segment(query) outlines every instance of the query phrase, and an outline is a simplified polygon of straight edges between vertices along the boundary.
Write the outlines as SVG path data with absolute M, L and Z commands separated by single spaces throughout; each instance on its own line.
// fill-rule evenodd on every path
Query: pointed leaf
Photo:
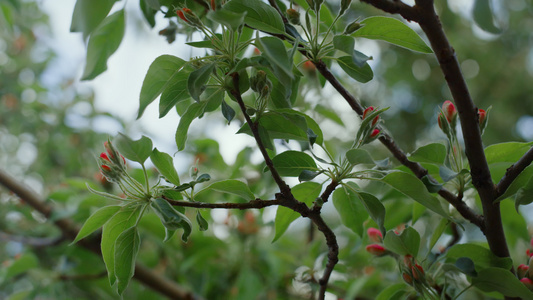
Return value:
M 418 253 L 420 245 L 420 236 L 418 232 L 412 227 L 407 227 L 402 233 L 398 235 L 393 230 L 389 230 L 386 235 L 384 239 L 384 244 L 387 249 L 392 251 L 400 255 L 405 255 L 409 254 L 416 258 Z
M 196 218 L 196 220 L 199 226 L 199 230 L 202 231 L 206 231 L 208 228 L 208 223 L 203 217 L 200 212 L 201 211 L 197 211 Z
M 486 31 L 494 34 L 498 34 L 503 31 L 495 25 L 494 21 L 492 8 L 489 0 L 475 0 L 473 10 L 473 16 L 474 20 L 478 26 L 482 29 Z
M 430 163 L 439 165 L 443 164 L 446 157 L 446 148 L 443 144 L 437 143 L 433 143 L 420 147 L 413 152 L 410 156 L 410 160 L 417 162 L 426 163 Z
M 343 56 L 336 59 L 339 65 L 349 76 L 358 81 L 362 83 L 366 83 L 373 79 L 373 72 L 369 65 L 366 62 L 363 67 L 360 67 L 355 64 L 351 56 Z
M 123 207 L 103 226 L 101 246 L 102 255 L 108 274 L 110 285 L 114 285 L 116 280 L 115 267 L 115 244 L 119 235 L 135 225 L 141 210 L 141 206 L 137 206 L 136 208 L 128 207 Z
M 177 57 L 169 55 L 163 55 L 158 57 L 152 62 L 144 79 L 140 94 L 140 105 L 137 118 L 140 118 L 147 106 L 151 103 L 164 91 L 166 87 L 180 81 L 180 77 L 174 78 L 185 64 L 185 61 Z
M 278 34 L 285 34 L 285 29 L 282 18 L 277 11 L 269 5 L 258 0 L 233 0 L 226 3 L 223 8 L 236 13 L 246 12 L 244 22 L 251 27 L 266 32 Z
M 209 79 L 215 67 L 215 63 L 210 63 L 190 73 L 187 84 L 187 87 L 190 95 L 194 100 L 199 101 L 201 95 L 205 89 L 205 85 Z
M 161 219 L 163 225 L 169 230 L 176 230 L 181 228 L 185 231 L 182 236 L 182 241 L 187 242 L 189 236 L 192 230 L 192 225 L 188 218 L 183 214 L 179 212 L 175 209 L 165 200 L 161 198 L 157 198 L 150 202 L 150 205 L 157 216 Z
M 228 122 L 229 125 L 231 121 L 232 121 L 236 114 L 235 110 L 230 106 L 223 100 L 222 102 L 221 109 L 222 113 L 224 117 Z
M 353 63 L 360 68 L 364 67 L 366 62 L 371 59 L 371 58 L 358 51 L 354 50 L 355 41 L 353 37 L 344 35 L 338 35 L 333 37 L 333 44 L 336 49 L 345 53 L 351 56 Z
M 447 261 L 452 262 L 456 260 L 461 257 L 467 257 L 471 259 L 474 263 L 478 271 L 487 268 L 492 267 L 496 267 L 506 269 L 510 269 L 512 266 L 512 261 L 509 257 L 505 258 L 499 257 L 495 255 L 488 249 L 479 245 L 473 244 L 458 244 L 451 247 L 448 251 L 446 255 Z
M 211 190 L 214 191 L 231 194 L 238 196 L 248 201 L 251 201 L 255 199 L 255 195 L 252 193 L 247 184 L 239 180 L 229 179 L 230 180 L 219 181 L 214 183 L 200 191 L 198 194 L 206 192 Z
M 208 11 L 207 18 L 211 20 L 221 24 L 225 26 L 233 31 L 237 31 L 237 29 L 243 24 L 246 15 L 246 11 L 237 12 L 231 11 L 225 7 L 220 8 L 215 11 Z
M 394 18 L 377 16 L 378 17 L 370 17 L 360 22 L 363 26 L 352 34 L 353 37 L 360 37 L 377 40 L 381 40 L 415 51 L 425 53 L 432 53 L 432 51 L 420 37 L 416 32 L 402 22 Z
M 384 226 L 385 220 L 386 211 L 384 206 L 378 198 L 371 194 L 362 192 L 359 192 L 358 195 L 359 198 L 362 202 L 368 213 L 372 219 L 378 226 L 383 235 L 386 231 Z
M 152 162 L 158 170 L 165 178 L 167 180 L 176 186 L 180 185 L 179 177 L 173 163 L 173 158 L 168 154 L 160 151 L 156 148 L 154 148 L 150 157 Z
M 440 215 L 448 219 L 450 218 L 444 210 L 441 205 L 438 199 L 434 196 L 430 194 L 422 182 L 416 177 L 408 173 L 402 172 L 392 172 L 381 179 L 381 180 L 400 192 L 421 204 Z
M 374 162 L 372 158 L 368 152 L 366 150 L 362 149 L 351 149 L 346 153 L 346 157 L 350 163 L 350 164 L 354 166 L 358 164 L 374 164 Z
M 298 177 L 302 171 L 307 170 L 318 170 L 317 166 L 313 158 L 305 153 L 297 151 L 286 151 L 272 158 L 274 166 L 278 172 L 281 176 L 285 176 Z
M 203 101 L 204 102 L 196 102 L 189 106 L 187 110 L 180 119 L 180 121 L 177 129 L 175 138 L 177 147 L 178 147 L 178 151 L 182 151 L 185 147 L 185 143 L 187 139 L 187 133 L 190 125 L 192 121 L 204 113 L 205 105 L 206 107 L 207 102 Z
M 143 136 L 138 140 L 134 141 L 125 135 L 121 133 L 115 138 L 114 144 L 122 155 L 128 159 L 143 164 L 146 160 L 151 155 L 152 151 L 152 141 L 147 136 Z
M 124 10 L 120 10 L 105 18 L 99 26 L 94 30 L 90 36 L 87 49 L 86 65 L 81 80 L 92 80 L 107 69 L 107 59 L 118 49 L 124 35 L 125 21 L 124 14 Z
M 165 85 L 160 98 L 159 109 L 159 118 L 163 117 L 179 102 L 190 98 L 189 92 L 187 88 L 187 84 L 189 77 L 190 73 L 183 68 L 181 71 L 171 77 Z
M 116 213 L 121 209 L 121 206 L 106 206 L 99 209 L 92 214 L 86 221 L 78 233 L 76 237 L 72 242 L 71 245 L 82 239 L 101 227 Z
M 116 0 L 77 0 L 75 5 L 70 28 L 70 32 L 82 32 L 84 39 L 103 21 L 110 11 Z
M 472 278 L 472 284 L 478 288 L 485 292 L 499 292 L 508 297 L 519 297 L 522 299 L 533 299 L 533 292 L 528 289 L 523 283 L 519 281 L 517 277 L 507 269 L 497 268 L 487 268 L 478 272 L 478 276 Z
M 335 207 L 341 218 L 343 224 L 350 229 L 360 237 L 362 237 L 364 229 L 363 223 L 369 216 L 366 210 L 361 201 L 357 195 L 353 190 L 343 187 L 335 190 L 332 195 L 333 203 Z
M 295 198 L 300 201 L 306 203 L 309 207 L 320 194 L 322 188 L 321 184 L 314 182 L 306 182 L 293 186 L 291 190 Z M 300 217 L 300 214 L 286 207 L 278 206 L 276 214 L 275 223 L 275 236 L 272 243 L 278 240 L 283 234 L 287 229 L 292 222 Z
M 115 245 L 114 261 L 115 275 L 117 280 L 118 294 L 121 296 L 128 285 L 130 280 L 134 276 L 136 258 L 140 248 L 140 236 L 136 227 L 131 227 L 120 234 L 117 238 Z

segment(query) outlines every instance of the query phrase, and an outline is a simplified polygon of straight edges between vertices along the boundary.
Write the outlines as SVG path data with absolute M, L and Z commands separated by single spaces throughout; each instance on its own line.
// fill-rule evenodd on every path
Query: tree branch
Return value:
M 135 273 L 134 278 L 148 287 L 172 299 L 181 299 L 186 300 L 201 299 L 182 287 L 170 281 L 164 277 L 137 263 L 135 267 Z M 22 184 L 5 172 L 0 169 L 0 184 L 16 194 L 29 205 L 48 218 L 53 213 L 53 208 L 44 202 L 39 195 L 26 186 Z M 54 223 L 62 232 L 64 236 L 72 240 L 76 237 L 78 230 L 72 221 L 66 218 L 55 220 Z M 95 243 L 87 242 L 87 240 L 81 240 L 78 244 L 101 256 L 100 247 Z
M 338 261 L 338 245 L 335 234 L 324 221 L 320 214 L 320 210 L 312 210 L 308 208 L 306 204 L 295 199 L 290 188 L 283 180 L 277 171 L 272 162 L 260 137 L 259 132 L 258 124 L 252 121 L 246 112 L 246 108 L 239 89 L 239 77 L 238 73 L 233 73 L 233 89 L 231 93 L 237 101 L 246 121 L 250 128 L 267 166 L 269 169 L 273 178 L 280 189 L 280 193 L 276 194 L 276 200 L 280 202 L 278 204 L 288 208 L 298 213 L 304 217 L 308 217 L 317 227 L 323 234 L 326 239 L 326 243 L 328 247 L 328 261 L 322 277 L 319 281 L 320 287 L 318 298 L 320 300 L 324 300 L 328 284 L 329 279 L 334 268 Z M 328 197 L 334 189 L 335 184 L 331 183 L 328 187 L 325 192 Z M 266 200 L 269 202 L 274 200 Z
M 517 162 L 507 169 L 505 174 L 497 185 L 496 187 L 497 193 L 497 197 L 503 195 L 507 189 L 521 172 L 532 163 L 533 159 L 533 148 L 529 148 L 531 149 L 521 158 Z
M 392 14 L 400 14 L 404 18 L 409 21 L 413 21 L 418 22 L 419 15 L 416 13 L 416 9 L 398 0 L 393 1 L 385 0 L 362 0 L 360 1 L 371 5 L 385 12 Z M 431 0 L 426 2 L 432 2 Z
M 194 202 L 173 200 L 165 197 L 162 197 L 166 200 L 172 205 L 176 206 L 191 207 L 195 208 L 216 209 L 237 209 L 241 210 L 248 209 L 259 209 L 275 205 L 282 205 L 283 201 L 279 199 L 269 200 L 256 199 L 249 202 L 243 203 L 214 203 Z
M 39 248 L 58 245 L 60 243 L 64 240 L 64 236 L 54 237 L 30 237 L 14 235 L 9 234 L 5 232 L 0 232 L 0 241 L 13 241 L 21 243 L 30 246 L 34 247 Z

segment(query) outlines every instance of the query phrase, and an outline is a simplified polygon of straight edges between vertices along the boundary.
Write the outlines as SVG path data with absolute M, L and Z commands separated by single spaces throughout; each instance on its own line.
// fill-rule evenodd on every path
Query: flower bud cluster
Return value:
M 438 125 L 443 132 L 448 136 L 455 135 L 455 129 L 457 121 L 457 111 L 454 105 L 451 101 L 447 100 L 443 103 L 440 114 L 438 116 Z
M 533 291 L 533 250 L 531 249 L 527 249 L 525 254 L 529 257 L 528 265 L 524 264 L 520 264 L 517 268 L 517 275 L 520 280 L 529 290 Z M 530 241 L 530 244 L 532 248 L 533 246 L 533 237 Z
M 113 182 L 118 182 L 122 177 L 126 170 L 126 163 L 125 159 L 114 147 L 110 141 L 103 143 L 106 151 L 101 153 L 98 159 L 99 166 L 102 174 L 108 181 Z
M 379 114 L 372 119 L 372 120 L 369 125 L 365 127 L 363 137 L 362 135 L 363 144 L 366 144 L 371 142 L 375 140 L 380 136 L 381 132 L 381 130 L 377 128 L 380 119 Z M 370 106 L 364 110 L 363 115 L 362 117 L 363 121 L 368 118 L 368 117 L 371 113 L 377 109 L 372 106 Z
M 402 262 L 400 262 L 400 269 L 402 273 L 402 277 L 406 283 L 412 286 L 419 285 L 427 285 L 427 282 L 425 272 L 422 266 L 418 264 L 416 260 L 413 256 L 409 255 L 405 255 Z
M 199 18 L 189 9 L 189 8 L 185 7 L 184 8 L 177 10 L 176 13 L 180 19 L 181 19 L 191 26 L 198 28 L 203 28 L 203 24 Z
M 272 83 L 267 77 L 267 73 L 262 70 L 258 70 L 256 74 L 250 77 L 250 85 L 251 89 L 259 94 L 259 96 L 256 101 L 256 109 L 259 111 L 263 111 L 265 108 L 267 101 L 266 101 L 272 90 Z

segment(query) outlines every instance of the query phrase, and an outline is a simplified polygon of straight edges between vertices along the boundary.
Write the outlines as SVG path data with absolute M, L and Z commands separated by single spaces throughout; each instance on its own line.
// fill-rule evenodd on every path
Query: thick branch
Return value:
M 497 193 L 497 197 L 503 195 L 507 189 L 521 172 L 532 163 L 533 159 L 533 147 L 528 152 L 513 165 L 507 169 L 505 174 L 497 185 L 496 187 Z
M 183 299 L 185 300 L 200 299 L 183 288 L 145 267 L 137 263 L 135 269 L 135 273 L 134 278 L 143 284 L 164 295 L 172 299 Z M 20 183 L 2 170 L 0 170 L 0 184 L 15 193 L 29 205 L 46 217 L 48 217 L 52 214 L 53 208 L 47 204 L 33 191 L 26 186 Z M 64 236 L 72 240 L 76 237 L 78 230 L 75 226 L 72 221 L 66 218 L 57 220 L 53 222 L 62 232 Z M 100 247 L 96 244 L 81 240 L 78 244 L 100 255 Z

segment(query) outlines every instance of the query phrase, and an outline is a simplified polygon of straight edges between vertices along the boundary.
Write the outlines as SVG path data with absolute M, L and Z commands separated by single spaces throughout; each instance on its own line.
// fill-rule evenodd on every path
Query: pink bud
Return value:
M 528 289 L 533 290 L 533 281 L 531 279 L 527 278 L 523 278 L 519 280 L 528 288 Z
M 380 130 L 376 128 L 376 129 L 373 130 L 370 136 L 370 138 L 375 138 L 380 134 Z
M 517 273 L 519 278 L 524 278 L 526 275 L 529 269 L 529 266 L 524 264 L 520 264 L 517 269 Z
M 413 256 L 408 254 L 404 256 L 404 263 L 407 267 L 408 269 L 412 269 L 413 265 L 414 258 L 413 257 Z
M 382 245 L 376 244 L 373 244 L 366 246 L 366 251 L 376 256 L 380 256 L 384 255 L 386 251 L 384 247 Z
M 101 169 L 106 172 L 112 171 L 111 170 L 111 168 L 109 166 L 105 165 L 101 165 Z
M 533 252 L 529 249 L 526 250 L 526 255 L 529 257 L 533 257 Z
M 442 110 L 449 123 L 452 124 L 456 117 L 457 113 L 457 111 L 454 105 L 451 101 L 447 100 L 443 103 Z
M 383 237 L 381 231 L 376 228 L 368 228 L 367 230 L 367 234 L 370 240 L 373 242 L 379 243 L 383 241 Z
M 480 124 L 483 124 L 486 118 L 486 111 L 482 109 L 478 109 L 479 121 Z

